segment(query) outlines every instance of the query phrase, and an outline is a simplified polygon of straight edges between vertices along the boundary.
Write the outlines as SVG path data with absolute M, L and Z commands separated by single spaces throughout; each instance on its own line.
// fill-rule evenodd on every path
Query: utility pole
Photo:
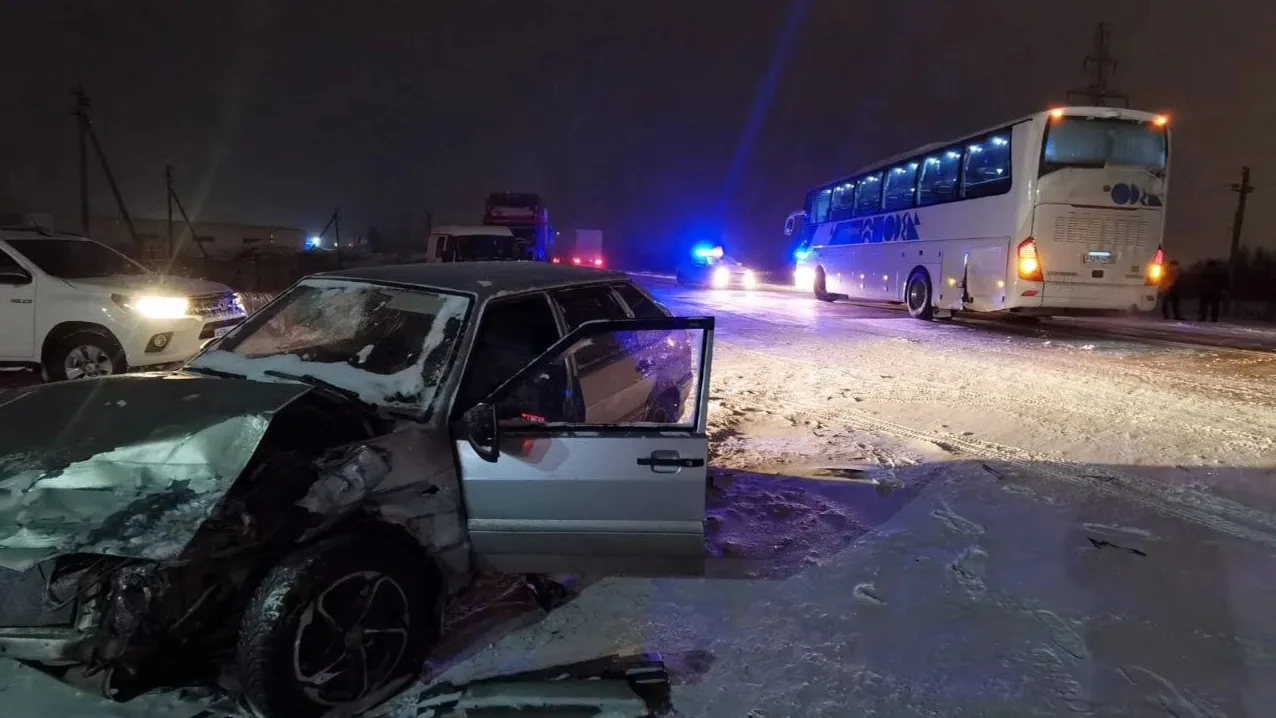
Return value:
M 139 242 L 138 235 L 100 142 L 94 130 L 88 112 L 91 104 L 82 86 L 72 90 L 77 102 L 74 111 L 78 119 L 81 151 L 81 218 L 84 231 L 88 233 L 89 223 L 87 165 L 87 154 L 86 141 L 92 148 L 99 160 L 106 179 L 111 190 L 121 216 L 124 220 L 135 248 Z
M 343 268 L 342 259 L 342 253 L 341 240 L 339 226 L 339 208 L 334 208 L 332 221 L 334 229 L 334 236 L 336 243 L 336 256 L 338 269 Z
M 169 183 L 168 187 L 169 213 L 170 253 L 169 259 L 170 267 L 175 259 L 174 248 L 172 244 L 172 206 L 175 205 L 184 221 L 190 238 L 196 245 L 205 261 L 209 259 L 208 251 L 200 240 L 195 228 L 180 199 L 172 182 L 171 165 L 168 169 Z
M 1237 281 L 1240 244 L 1242 230 L 1247 200 L 1247 196 L 1256 189 L 1250 184 L 1250 167 L 1244 165 L 1241 169 L 1241 183 L 1231 183 L 1230 190 L 1237 193 L 1238 197 L 1233 223 L 1229 261 L 1229 270 L 1230 286 L 1234 288 Z
M 167 210 L 167 229 L 168 251 L 168 258 L 171 262 L 175 255 L 174 252 L 175 246 L 173 212 L 173 200 L 175 193 L 173 178 L 173 169 L 172 165 L 166 165 L 165 170 Z
M 77 101 L 72 113 L 76 116 L 78 145 L 81 233 L 85 236 L 90 235 L 90 215 L 88 181 L 88 111 L 90 104 L 83 87 L 79 86 L 71 92 Z
M 1109 100 L 1123 107 L 1129 108 L 1129 97 L 1111 89 L 1109 83 L 1115 72 L 1117 64 L 1110 51 L 1110 34 L 1105 23 L 1100 22 L 1096 29 L 1093 48 L 1083 61 L 1083 68 L 1090 78 L 1089 86 L 1068 90 L 1068 102 L 1072 103 L 1076 100 L 1081 100 L 1097 107 L 1108 106 Z

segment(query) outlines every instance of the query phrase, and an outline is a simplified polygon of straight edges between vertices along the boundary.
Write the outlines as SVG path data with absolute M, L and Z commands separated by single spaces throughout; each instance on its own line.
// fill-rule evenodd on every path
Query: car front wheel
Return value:
M 115 339 L 108 331 L 97 329 L 80 329 L 68 333 L 54 340 L 44 358 L 44 372 L 48 381 L 57 381 L 99 377 L 122 373 L 127 369 L 124 353 Z
M 421 559 L 390 541 L 340 537 L 323 541 L 284 559 L 266 575 L 241 619 L 236 662 L 245 699 L 259 715 L 269 718 L 312 718 L 332 712 L 359 713 L 391 696 L 419 674 L 425 659 L 438 640 L 444 600 L 444 587 L 421 564 Z

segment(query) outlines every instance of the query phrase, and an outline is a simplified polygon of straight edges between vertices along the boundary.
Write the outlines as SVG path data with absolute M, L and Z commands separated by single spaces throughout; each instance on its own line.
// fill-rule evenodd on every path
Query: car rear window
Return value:
M 663 318 L 667 315 L 646 295 L 631 284 L 617 284 L 613 288 L 630 309 L 634 317 L 638 319 L 650 319 Z
M 558 290 L 554 295 L 556 301 L 561 307 L 570 330 L 576 328 L 587 321 L 624 319 L 629 318 L 609 286 L 599 285 L 572 289 Z

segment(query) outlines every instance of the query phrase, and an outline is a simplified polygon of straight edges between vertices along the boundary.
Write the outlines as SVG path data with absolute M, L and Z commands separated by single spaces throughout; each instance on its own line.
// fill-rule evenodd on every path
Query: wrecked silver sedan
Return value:
M 175 374 L 123 376 L 35 387 L 0 396 L 0 657 L 38 665 L 120 700 L 219 669 L 257 714 L 301 717 L 361 709 L 387 698 L 415 677 L 438 638 L 445 605 L 480 571 L 526 574 L 573 573 L 681 574 L 703 567 L 707 403 L 713 319 L 675 318 L 621 274 L 545 264 L 475 263 L 358 269 L 303 279 Z

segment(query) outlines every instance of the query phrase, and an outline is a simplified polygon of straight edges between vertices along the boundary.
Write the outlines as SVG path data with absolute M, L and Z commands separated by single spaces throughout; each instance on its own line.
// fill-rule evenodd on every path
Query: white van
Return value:
M 445 262 L 531 259 L 530 249 L 506 227 L 481 225 L 473 226 L 463 226 L 449 225 L 432 229 L 427 246 L 427 262 Z
M 88 239 L 52 233 L 38 228 L 0 229 L 0 364 L 39 366 L 49 381 L 117 374 L 129 369 L 185 362 L 209 342 L 241 323 L 246 313 L 240 300 L 228 287 L 208 281 L 160 276 L 106 245 Z

